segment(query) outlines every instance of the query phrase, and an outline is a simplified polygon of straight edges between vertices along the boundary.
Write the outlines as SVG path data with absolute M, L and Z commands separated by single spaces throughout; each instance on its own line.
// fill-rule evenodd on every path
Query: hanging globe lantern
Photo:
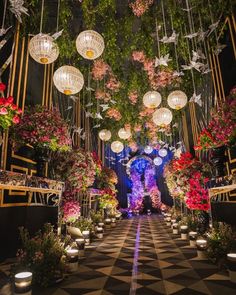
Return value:
M 147 146 L 144 148 L 144 152 L 147 154 L 151 154 L 153 152 L 153 148 L 151 146 Z
M 187 103 L 187 96 L 183 91 L 177 90 L 172 92 L 171 92 L 168 97 L 167 101 L 169 106 L 173 109 L 178 110 L 182 109 Z
M 165 126 L 170 124 L 172 120 L 173 116 L 171 111 L 169 109 L 165 108 L 159 108 L 161 109 L 157 109 L 153 114 L 153 122 L 158 126 L 165 127 Z
M 162 165 L 163 161 L 162 159 L 163 158 L 157 157 L 156 158 L 155 157 L 153 161 L 156 166 L 158 166 Z
M 165 157 L 167 154 L 168 153 L 166 149 L 164 148 L 163 148 L 159 150 L 158 153 L 161 157 Z
M 124 144 L 122 142 L 118 141 L 115 141 L 111 143 L 111 149 L 114 153 L 118 153 L 122 152 L 124 148 Z
M 110 140 L 111 136 L 111 132 L 109 130 L 105 129 L 101 130 L 99 133 L 99 137 L 102 141 L 106 141 Z
M 79 54 L 86 59 L 93 60 L 97 58 L 103 53 L 105 46 L 103 37 L 98 33 L 95 31 L 91 30 L 87 30 L 82 32 L 78 35 L 78 36 L 76 40 L 76 47 Z
M 125 140 L 131 137 L 131 131 L 128 129 L 122 128 L 118 131 L 118 135 L 120 138 Z
M 29 43 L 29 48 L 28 46 L 30 56 L 37 62 L 43 64 L 48 64 L 52 63 L 58 58 L 59 54 L 59 49 L 53 38 L 49 35 L 40 33 L 31 38 L 31 39 Z
M 53 81 L 56 87 L 60 92 L 65 94 L 68 95 L 72 95 L 78 93 L 83 87 L 84 83 L 84 79 L 82 73 L 76 68 L 72 66 L 62 66 L 55 71 L 53 77 Z
M 148 108 L 157 108 L 160 104 L 162 100 L 161 95 L 159 92 L 155 91 L 150 91 L 146 93 L 143 97 L 143 104 Z

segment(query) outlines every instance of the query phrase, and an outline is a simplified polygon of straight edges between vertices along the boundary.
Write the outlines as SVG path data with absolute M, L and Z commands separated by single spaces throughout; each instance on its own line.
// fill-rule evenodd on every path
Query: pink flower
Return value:
M 94 61 L 94 64 L 92 70 L 92 75 L 94 80 L 98 80 L 98 81 L 102 80 L 110 69 L 110 67 L 101 59 L 97 59 L 99 60 Z
M 1 107 L 3 108 L 0 108 L 0 115 L 4 115 L 8 114 L 8 112 L 6 108 L 5 107 Z
M 134 61 L 137 61 L 143 63 L 145 61 L 146 57 L 143 51 L 135 51 L 132 53 L 132 57 Z
M 108 110 L 106 114 L 109 118 L 114 119 L 116 121 L 117 121 L 121 120 L 122 116 L 120 112 L 116 109 L 115 108 L 112 108 L 108 109 Z
M 132 105 L 135 105 L 136 104 L 138 99 L 138 95 L 137 91 L 133 91 L 129 93 L 129 97 L 128 95 L 130 101 Z
M 106 87 L 110 90 L 117 92 L 120 87 L 121 86 L 119 81 L 114 77 L 111 77 L 107 83 L 106 82 Z
M 12 121 L 14 124 L 18 124 L 20 121 L 20 119 L 17 115 L 13 117 Z
M 153 0 L 136 0 L 136 1 L 130 4 L 129 6 L 131 7 L 134 14 L 135 15 L 138 17 L 142 16 L 149 8 L 153 3 Z

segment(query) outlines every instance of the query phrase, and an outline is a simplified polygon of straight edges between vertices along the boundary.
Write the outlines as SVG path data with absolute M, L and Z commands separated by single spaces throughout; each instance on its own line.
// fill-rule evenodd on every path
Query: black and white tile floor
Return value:
M 161 217 L 155 215 L 151 216 L 143 216 L 121 221 L 118 226 L 110 231 L 102 242 L 95 242 L 87 251 L 87 256 L 85 260 L 81 262 L 77 273 L 69 276 L 60 284 L 51 288 L 43 290 L 34 290 L 32 295 L 83 295 L 126 295 L 140 294 L 138 295 L 167 294 L 173 294 L 192 295 L 199 294 L 232 295 L 236 295 L 236 285 L 230 282 L 226 272 L 219 272 L 216 266 L 207 261 L 201 261 L 196 258 L 196 250 L 189 247 L 188 241 L 184 241 L 173 235 L 168 227 L 166 227 Z

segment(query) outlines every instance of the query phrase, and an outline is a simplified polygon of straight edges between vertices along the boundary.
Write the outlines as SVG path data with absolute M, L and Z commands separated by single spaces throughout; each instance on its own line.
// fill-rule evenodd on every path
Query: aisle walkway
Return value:
M 94 243 L 90 250 L 88 250 L 87 257 L 79 267 L 79 273 L 72 275 L 61 284 L 59 289 L 54 288 L 38 292 L 34 292 L 34 294 L 73 295 L 79 295 L 83 294 L 90 295 L 108 295 L 115 294 L 120 295 L 137 294 L 141 295 L 164 294 L 186 294 L 193 295 L 198 294 L 231 295 L 236 294 L 236 286 L 230 282 L 226 273 L 218 272 L 217 268 L 210 263 L 196 260 L 196 251 L 188 246 L 188 242 L 185 242 L 173 236 L 160 217 L 156 216 L 147 217 L 143 216 L 121 221 L 119 225 L 109 233 L 105 239 L 98 244 Z

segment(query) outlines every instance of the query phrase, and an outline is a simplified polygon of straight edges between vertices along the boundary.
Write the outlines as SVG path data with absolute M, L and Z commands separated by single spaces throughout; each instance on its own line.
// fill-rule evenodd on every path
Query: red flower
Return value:
M 0 91 L 4 91 L 6 89 L 6 85 L 2 83 L 0 83 Z
M 10 104 L 12 104 L 14 100 L 15 99 L 11 96 L 10 96 L 6 99 L 6 103 L 7 102 Z

